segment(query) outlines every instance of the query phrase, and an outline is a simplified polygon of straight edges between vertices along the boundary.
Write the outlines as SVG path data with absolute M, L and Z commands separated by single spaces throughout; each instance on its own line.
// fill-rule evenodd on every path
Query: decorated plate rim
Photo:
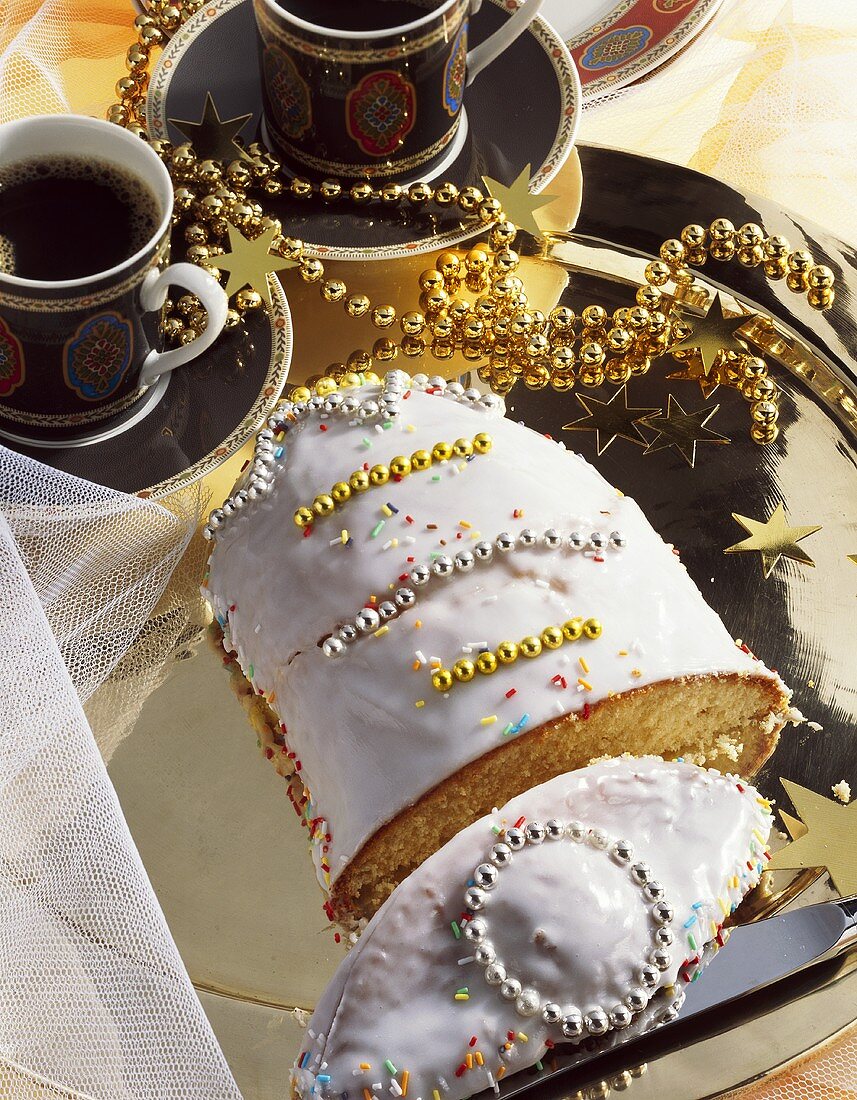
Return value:
M 680 5 L 673 14 L 679 16 L 673 26 L 647 49 L 623 62 L 601 76 L 593 75 L 587 80 L 588 69 L 575 63 L 580 77 L 582 102 L 586 103 L 622 88 L 665 64 L 697 35 L 706 28 L 722 5 L 722 0 L 677 0 Z M 651 7 L 661 15 L 670 15 L 669 9 L 657 6 L 664 3 L 669 4 L 671 0 L 621 0 L 599 21 L 565 42 L 571 53 L 578 53 L 593 44 L 626 15 L 638 8 Z M 690 10 L 680 14 L 689 5 Z
M 281 395 L 289 374 L 293 349 L 293 325 L 287 298 L 276 274 L 268 276 L 273 308 L 268 313 L 271 335 L 271 353 L 264 381 L 253 403 L 240 422 L 223 441 L 190 466 L 157 483 L 137 491 L 135 495 L 149 499 L 162 499 L 199 481 L 233 457 L 254 435 L 261 424 L 274 408 Z

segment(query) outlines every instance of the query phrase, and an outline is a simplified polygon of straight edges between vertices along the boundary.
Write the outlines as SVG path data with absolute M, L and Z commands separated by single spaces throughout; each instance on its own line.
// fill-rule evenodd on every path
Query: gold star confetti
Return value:
M 825 867 L 835 887 L 843 897 L 857 892 L 857 802 L 844 806 L 788 780 L 780 780 L 800 816 L 801 822 L 780 810 L 781 816 L 793 839 L 791 843 L 773 855 L 766 867 L 771 870 Z
M 563 425 L 563 430 L 596 431 L 596 449 L 599 457 L 618 436 L 644 447 L 647 441 L 636 425 L 646 416 L 661 412 L 661 409 L 627 407 L 627 384 L 623 384 L 608 402 L 603 402 L 592 397 L 576 394 L 577 399 L 588 415 L 570 423 Z
M 713 367 L 710 373 L 706 374 L 702 361 L 699 356 L 695 356 L 682 370 L 666 375 L 667 379 L 698 381 L 704 400 L 708 400 L 722 382 L 720 368 Z
M 692 468 L 695 464 L 696 447 L 699 442 L 707 442 L 719 444 L 729 444 L 731 439 L 705 427 L 719 409 L 720 405 L 706 406 L 688 414 L 673 395 L 669 394 L 666 414 L 659 413 L 643 419 L 643 426 L 656 431 L 657 435 L 647 446 L 644 454 L 650 454 L 674 446 Z
M 768 578 L 782 555 L 809 566 L 814 566 L 814 561 L 797 543 L 808 536 L 822 529 L 820 525 L 812 525 L 793 527 L 789 526 L 783 504 L 781 501 L 768 521 L 759 521 L 736 513 L 732 513 L 734 519 L 749 532 L 750 537 L 725 549 L 724 553 L 755 551 L 760 553 L 764 578 Z
M 230 251 L 215 258 L 217 268 L 230 272 L 225 292 L 230 296 L 245 286 L 249 286 L 265 297 L 271 307 L 271 293 L 267 278 L 268 274 L 298 266 L 297 262 L 270 254 L 270 248 L 279 230 L 275 227 L 270 227 L 253 240 L 249 240 L 231 224 L 228 228 Z
M 857 554 L 853 555 L 848 555 L 848 559 L 855 564 L 857 564 Z
M 168 121 L 178 129 L 190 142 L 199 159 L 213 159 L 229 163 L 237 159 L 250 159 L 248 155 L 234 140 L 244 125 L 253 115 L 247 114 L 222 121 L 210 92 L 207 92 L 202 118 L 196 122 L 170 118 Z
M 491 197 L 500 201 L 505 216 L 521 229 L 537 237 L 545 236 L 536 219 L 536 211 L 554 201 L 558 196 L 551 194 L 534 194 L 529 191 L 531 165 L 527 164 L 510 186 L 506 186 L 487 176 L 481 177 Z
M 748 315 L 729 316 L 725 314 L 719 293 L 716 293 L 705 314 L 699 317 L 685 315 L 680 318 L 683 323 L 693 326 L 690 334 L 676 344 L 669 348 L 669 352 L 695 350 L 699 353 L 705 375 L 709 373 L 722 351 L 734 350 L 744 352 L 748 350 L 745 344 L 735 336 L 736 332 L 752 318 Z

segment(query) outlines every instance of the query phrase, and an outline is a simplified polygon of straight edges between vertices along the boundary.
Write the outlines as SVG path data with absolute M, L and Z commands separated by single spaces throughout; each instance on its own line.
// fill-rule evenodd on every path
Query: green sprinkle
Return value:
M 691 949 L 695 952 L 698 950 L 696 941 L 692 934 L 688 933 L 688 943 Z
M 393 425 L 393 421 L 389 420 L 382 423 L 382 428 L 385 430 L 389 430 Z
M 372 445 L 371 440 L 367 437 L 363 437 L 361 442 L 365 449 L 370 449 Z
M 467 986 L 461 988 L 456 991 L 456 994 L 460 995 L 469 993 L 469 987 L 465 987 Z
M 510 722 L 506 726 L 502 732 L 502 736 L 507 736 L 515 730 L 514 724 Z
M 434 482 L 438 482 L 441 480 L 440 475 L 434 475 L 431 480 Z
M 452 921 L 451 926 L 453 934 L 456 940 L 460 939 L 461 935 L 460 929 L 456 921 Z
M 385 525 L 386 520 L 380 520 L 376 525 L 371 532 L 370 536 L 372 539 L 376 538 L 383 529 Z
M 502 831 L 501 829 L 498 825 L 493 825 L 490 830 L 496 835 L 500 835 L 498 834 Z
M 250 664 L 248 668 L 248 675 L 251 680 L 253 679 L 254 675 L 254 665 Z
M 543 1064 L 541 1060 L 537 1060 L 535 1064 L 536 1069 L 541 1072 L 544 1068 Z
M 385 1067 L 391 1075 L 395 1076 L 398 1072 L 397 1069 L 392 1062 L 387 1058 L 384 1063 Z

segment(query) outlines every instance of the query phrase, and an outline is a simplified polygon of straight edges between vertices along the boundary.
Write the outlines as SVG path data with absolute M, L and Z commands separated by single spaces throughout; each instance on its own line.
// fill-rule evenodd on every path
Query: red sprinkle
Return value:
M 328 429 L 327 425 L 323 423 L 319 425 L 319 430 L 325 433 Z
M 467 1068 L 465 1063 L 462 1063 L 455 1071 L 455 1076 L 459 1078 L 462 1077 Z
M 736 786 L 739 792 L 744 793 L 745 789 L 740 783 L 736 783 Z
M 517 693 L 517 689 L 511 688 L 505 693 L 505 697 L 508 699 L 513 697 Z
M 338 931 L 334 935 L 334 940 L 338 945 L 341 941 L 341 935 Z
M 476 1035 L 472 1036 L 469 1042 L 469 1047 L 474 1047 L 478 1041 Z
M 515 1039 L 516 1035 L 514 1031 L 507 1031 L 507 1038 L 509 1041 L 513 1041 Z
M 406 514 L 405 519 L 409 524 L 413 524 L 415 522 L 412 516 Z
M 517 829 L 521 827 L 525 821 L 525 816 L 521 816 L 515 823 L 513 827 Z
M 584 705 L 582 712 L 582 716 L 584 720 L 588 720 L 590 716 L 591 712 L 590 704 L 587 701 Z
M 310 526 L 305 527 L 303 531 L 303 537 L 306 538 L 310 537 L 313 532 L 313 525 L 308 525 Z
M 403 396 L 403 400 L 408 400 L 411 395 L 412 391 L 408 390 L 407 390 Z

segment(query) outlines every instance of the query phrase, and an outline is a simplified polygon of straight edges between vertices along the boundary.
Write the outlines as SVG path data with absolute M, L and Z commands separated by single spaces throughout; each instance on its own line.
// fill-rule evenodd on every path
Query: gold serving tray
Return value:
M 592 433 L 562 433 L 562 425 L 585 414 L 571 393 L 512 391 L 512 414 L 564 439 L 639 500 L 662 535 L 680 546 L 691 573 L 734 634 L 747 639 L 795 688 L 795 703 L 824 729 L 787 728 L 775 757 L 757 779 L 765 794 L 783 802 L 780 774 L 824 793 L 843 776 L 857 786 L 855 615 L 857 570 L 846 556 L 857 553 L 857 386 L 853 372 L 857 335 L 851 309 L 857 281 L 854 251 L 802 220 L 691 171 L 607 149 L 581 147 L 585 187 L 582 208 L 573 236 L 555 212 L 554 233 L 541 253 L 526 258 L 524 275 L 533 305 L 630 304 L 647 259 L 686 223 L 727 216 L 737 224 L 756 220 L 832 266 L 840 282 L 835 308 L 821 316 L 785 288 L 735 264 L 708 265 L 701 278 L 764 316 L 752 329 L 784 391 L 781 438 L 768 449 L 750 443 L 747 405 L 735 391 L 721 388 L 707 402 L 722 405 L 710 426 L 731 438 L 730 446 L 700 446 L 692 470 L 672 449 L 648 455 L 620 438 L 597 459 Z M 343 954 L 327 925 L 303 833 L 286 797 L 285 783 L 264 760 L 220 658 L 206 639 L 207 615 L 201 602 L 165 675 L 127 683 L 126 694 L 141 689 L 135 720 L 110 724 L 96 698 L 92 706 L 101 743 L 110 742 L 108 766 L 131 830 L 187 967 L 246 1100 L 282 1100 L 301 1035 L 298 1009 L 310 1010 Z M 857 956 L 851 955 L 784 992 L 746 1001 L 706 1031 L 702 1022 L 673 1050 L 668 1032 L 651 1038 L 645 1067 L 623 1064 L 621 1052 L 574 1080 L 516 1077 L 509 1088 L 530 1082 L 539 1095 L 601 1097 L 627 1087 L 636 1100 L 702 1100 L 774 1074 L 851 1026 L 857 1014 Z M 331 312 L 314 291 L 287 277 L 284 282 L 295 321 L 295 361 L 291 381 L 302 381 L 362 343 L 359 326 L 331 324 Z M 766 582 L 756 554 L 723 555 L 722 549 L 743 537 L 730 512 L 766 518 L 782 499 L 794 524 L 822 524 L 822 531 L 802 544 L 816 561 L 814 569 L 783 559 Z M 382 265 L 330 262 L 330 275 L 404 308 L 415 300 L 415 274 L 429 263 L 424 256 Z M 689 410 L 705 403 L 696 383 L 666 379 L 662 363 L 629 384 L 629 404 L 653 406 L 672 391 Z M 574 220 L 577 175 L 574 158 L 559 180 L 566 226 Z M 174 583 L 190 592 L 198 580 L 200 545 Z M 605 401 L 615 391 L 607 385 L 593 395 Z M 824 893 L 821 882 L 799 902 Z M 443 373 L 467 369 L 453 360 Z

